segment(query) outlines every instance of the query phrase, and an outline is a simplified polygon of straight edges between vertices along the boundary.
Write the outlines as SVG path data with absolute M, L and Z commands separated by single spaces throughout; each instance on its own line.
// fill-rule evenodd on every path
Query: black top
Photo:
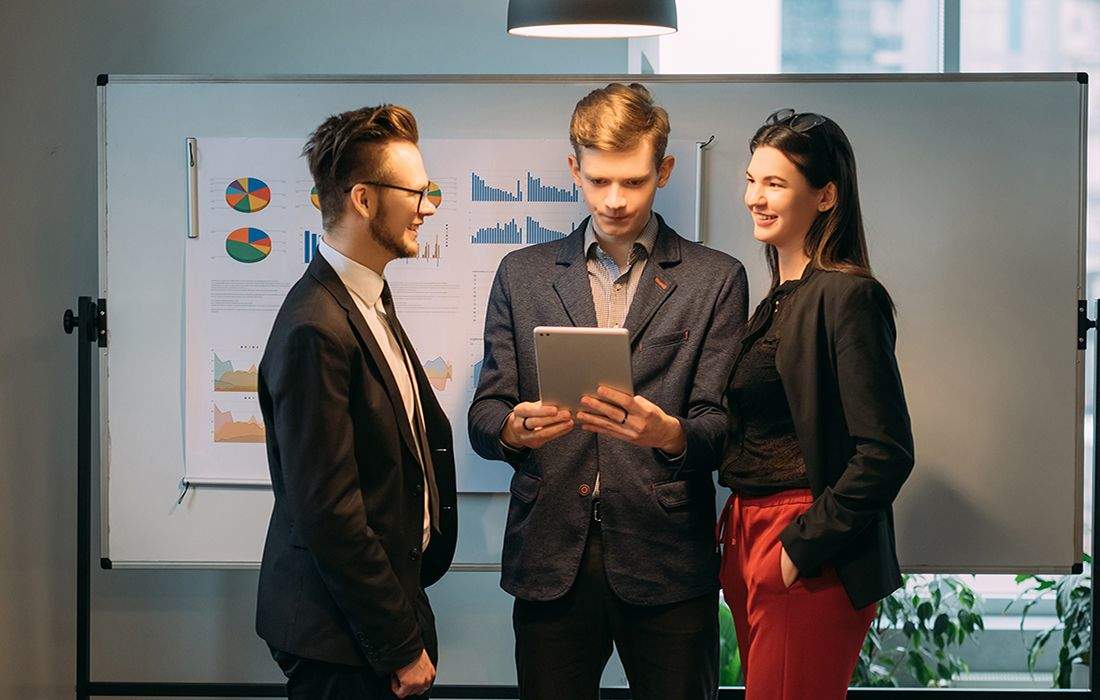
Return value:
M 834 567 L 854 607 L 859 609 L 890 594 L 902 584 L 894 538 L 892 504 L 914 465 L 913 436 L 895 355 L 896 330 L 891 301 L 885 289 L 875 279 L 837 271 L 807 270 L 795 294 L 786 299 L 787 311 L 772 322 L 782 341 L 776 348 L 775 367 L 782 381 L 815 503 L 782 530 L 779 539 L 804 578 L 818 576 L 826 563 Z
M 727 392 L 730 414 L 730 433 L 719 479 L 720 483 L 742 494 L 753 496 L 764 496 L 791 489 L 809 489 L 805 462 L 798 442 L 784 388 L 775 364 L 776 351 L 781 340 L 778 327 L 785 316 L 789 301 L 802 279 L 782 283 L 758 306 L 740 341 L 739 353 Z

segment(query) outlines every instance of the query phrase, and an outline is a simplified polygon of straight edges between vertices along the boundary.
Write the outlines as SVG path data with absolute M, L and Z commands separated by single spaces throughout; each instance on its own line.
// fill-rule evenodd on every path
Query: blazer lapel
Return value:
M 407 448 L 413 456 L 418 454 L 415 439 L 412 433 L 401 394 L 388 362 L 382 350 L 343 282 L 322 255 L 316 255 L 308 268 L 309 273 L 323 286 L 329 291 L 346 312 L 350 323 L 362 347 L 366 349 L 382 379 L 384 387 L 393 409 L 398 427 Z
M 565 241 L 561 248 L 556 263 L 564 268 L 553 285 L 556 292 L 574 326 L 579 327 L 593 327 L 598 326 L 586 262 L 584 247 L 584 235 L 588 220 L 586 218 L 580 225 Z
M 629 330 L 631 345 L 635 345 L 643 331 L 662 305 L 672 294 L 678 284 L 669 269 L 680 262 L 679 241 L 675 234 L 658 214 L 659 230 L 652 254 L 646 265 L 630 306 L 624 325 Z

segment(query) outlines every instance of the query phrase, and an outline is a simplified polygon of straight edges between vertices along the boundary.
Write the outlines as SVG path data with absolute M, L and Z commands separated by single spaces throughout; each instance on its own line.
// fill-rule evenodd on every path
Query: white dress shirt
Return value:
M 332 247 L 323 238 L 318 244 L 318 251 L 332 267 L 347 289 L 384 355 L 399 389 L 410 428 L 414 436 L 425 427 L 414 425 L 418 389 L 416 379 L 410 372 L 411 362 L 386 320 L 381 295 L 385 279 L 373 270 L 347 257 Z M 423 486 L 424 498 L 424 511 L 422 549 L 426 549 L 429 543 L 431 526 L 429 504 L 429 490 L 425 482 Z M 424 461 L 419 442 L 414 440 L 418 457 L 423 467 Z

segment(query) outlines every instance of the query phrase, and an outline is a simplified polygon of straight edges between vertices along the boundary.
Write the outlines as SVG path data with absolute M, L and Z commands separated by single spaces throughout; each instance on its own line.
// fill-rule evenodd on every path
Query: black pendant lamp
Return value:
M 622 38 L 652 36 L 674 33 L 677 29 L 677 17 L 675 0 L 510 0 L 508 10 L 508 34 L 524 36 L 551 38 Z

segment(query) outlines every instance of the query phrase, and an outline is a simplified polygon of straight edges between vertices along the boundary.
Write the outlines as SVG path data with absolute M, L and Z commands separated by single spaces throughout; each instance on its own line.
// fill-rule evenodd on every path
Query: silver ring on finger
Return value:
M 630 414 L 628 412 L 624 411 L 624 415 L 621 421 L 619 421 L 619 425 L 624 425 L 629 417 Z

